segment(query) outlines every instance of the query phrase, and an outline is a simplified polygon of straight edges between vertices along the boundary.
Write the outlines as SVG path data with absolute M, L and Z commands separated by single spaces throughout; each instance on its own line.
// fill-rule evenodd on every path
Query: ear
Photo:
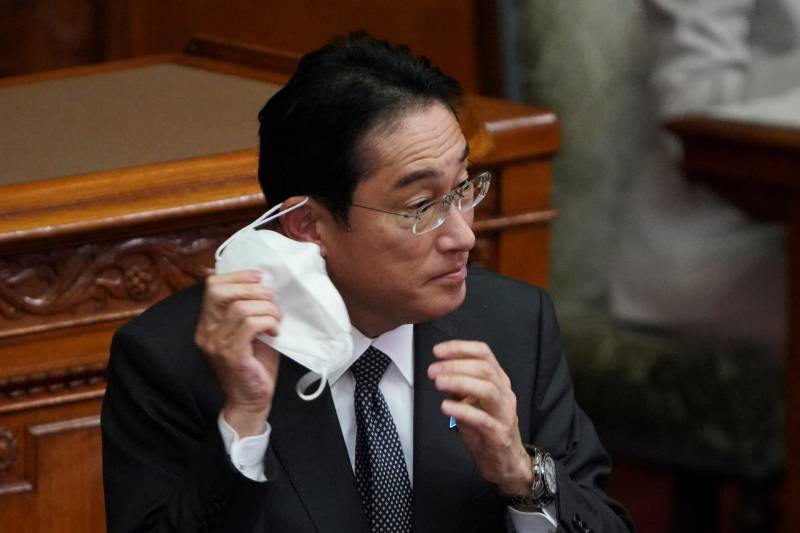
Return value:
M 325 209 L 312 199 L 309 199 L 306 204 L 285 214 L 278 219 L 280 223 L 283 234 L 292 239 L 304 242 L 312 242 L 320 246 L 323 257 L 325 256 L 325 252 L 318 228 L 321 216 L 323 216 L 322 209 Z M 303 196 L 295 196 L 289 198 L 284 201 L 281 210 L 284 211 L 302 202 L 306 198 Z

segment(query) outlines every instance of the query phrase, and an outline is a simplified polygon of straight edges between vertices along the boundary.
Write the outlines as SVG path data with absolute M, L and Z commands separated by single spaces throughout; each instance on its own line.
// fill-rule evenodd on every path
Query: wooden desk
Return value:
M 789 233 L 788 243 L 789 337 L 785 387 L 786 437 L 786 477 L 783 488 L 783 513 L 781 531 L 786 533 L 795 532 L 800 522 L 800 410 L 800 129 L 772 126 L 745 121 L 705 117 L 692 117 L 670 123 L 668 128 L 682 138 L 684 149 L 683 166 L 689 178 L 704 182 L 752 214 L 765 220 L 780 221 L 787 225 Z
M 119 325 L 159 299 L 208 275 L 216 247 L 227 235 L 262 212 L 265 206 L 256 181 L 256 113 L 266 99 L 288 76 L 295 63 L 291 57 L 197 42 L 186 54 L 141 59 L 0 81 L 0 148 L 3 160 L 0 170 L 0 530 L 19 533 L 60 531 L 97 532 L 105 530 L 101 477 L 99 411 L 105 384 L 105 367 L 111 334 Z M 477 245 L 472 258 L 504 273 L 542 285 L 547 281 L 548 223 L 556 216 L 550 205 L 550 162 L 558 143 L 558 127 L 553 113 L 488 98 L 468 97 L 465 118 L 479 166 L 495 170 L 498 181 L 476 214 Z

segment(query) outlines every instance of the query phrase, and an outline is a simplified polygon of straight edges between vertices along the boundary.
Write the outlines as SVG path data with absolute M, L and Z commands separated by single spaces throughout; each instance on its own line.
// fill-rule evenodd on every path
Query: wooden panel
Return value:
M 10 336 L 0 341 L 0 398 L 7 396 L 6 392 L 26 387 L 28 383 L 36 383 L 54 378 L 59 379 L 69 369 L 91 369 L 97 362 L 105 360 L 110 342 L 110 332 L 124 322 L 120 320 L 106 321 L 79 327 L 71 327 L 60 329 L 56 327 L 48 331 L 18 336 Z M 46 318 L 41 321 L 46 325 Z
M 0 5 L 0 49 L 15 52 L 0 54 L 0 76 L 19 73 L 52 69 L 70 65 L 100 61 L 103 47 L 101 29 L 103 13 L 100 3 L 89 0 L 38 0 L 21 2 L 10 0 L 1 0 Z
M 105 520 L 101 478 L 101 443 L 99 427 L 99 398 L 44 410 L 40 409 L 23 410 L 4 415 L 0 424 L 0 442 L 4 435 L 9 435 L 14 449 L 11 464 L 5 468 L 0 468 L 0 524 L 4 530 L 19 533 L 56 531 L 77 532 L 105 531 Z M 102 394 L 102 388 L 94 394 Z
M 333 2 L 302 0 L 287 2 L 252 0 L 191 0 L 183 2 L 156 0 L 127 1 L 129 24 L 125 44 L 117 46 L 129 56 L 177 51 L 192 37 L 201 34 L 285 50 L 301 54 L 323 45 L 334 36 L 363 28 L 378 36 L 392 41 L 409 43 L 416 52 L 429 56 L 433 62 L 463 82 L 470 91 L 478 90 L 480 77 L 478 35 L 479 21 L 476 16 L 475 1 L 453 0 L 409 0 L 402 2 L 387 0 L 340 0 Z
M 550 196 L 550 183 L 551 163 L 549 159 L 544 158 L 513 163 L 503 166 L 500 184 L 502 188 L 502 210 L 503 214 L 525 217 L 527 212 L 529 220 L 528 224 L 511 227 L 500 234 L 498 254 L 499 260 L 498 270 L 511 276 L 546 288 L 548 277 L 549 236 L 549 223 L 555 219 L 556 212 L 551 209 Z
M 550 184 L 551 162 L 547 159 L 535 159 L 504 165 L 501 170 L 501 176 L 499 180 L 499 185 L 502 189 L 502 211 L 506 214 L 514 214 L 529 211 L 533 208 L 540 209 L 550 209 Z
M 541 260 L 548 257 L 549 249 L 549 235 L 546 223 L 544 222 L 525 228 L 512 228 L 504 232 L 499 242 L 498 260 L 499 259 L 498 269 L 507 275 L 543 287 L 547 287 L 548 273 L 548 267 L 547 262 Z
M 180 51 L 190 38 L 203 34 L 285 50 L 300 54 L 321 46 L 334 36 L 363 28 L 383 38 L 406 43 L 462 82 L 469 91 L 501 95 L 503 74 L 497 28 L 496 2 L 489 0 L 410 0 L 400 3 L 389 0 L 339 0 L 335 2 L 304 0 L 281 2 L 274 0 L 106 0 L 48 0 L 26 1 L 0 0 L 0 48 L 18 52 L 0 57 L 0 76 L 40 71 L 107 60 Z

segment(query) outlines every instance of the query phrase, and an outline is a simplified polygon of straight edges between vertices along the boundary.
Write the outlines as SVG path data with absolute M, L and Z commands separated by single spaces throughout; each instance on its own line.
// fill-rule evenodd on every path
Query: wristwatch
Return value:
M 525 443 L 525 449 L 531 457 L 532 471 L 532 484 L 530 492 L 525 495 L 503 495 L 507 504 L 517 510 L 525 512 L 533 512 L 540 511 L 555 498 L 557 487 L 555 462 L 550 453 L 543 449 Z

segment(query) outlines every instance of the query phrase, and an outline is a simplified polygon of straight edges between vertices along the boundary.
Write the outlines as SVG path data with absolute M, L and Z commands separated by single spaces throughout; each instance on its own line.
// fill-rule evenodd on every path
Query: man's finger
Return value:
M 215 274 L 211 275 L 206 278 L 206 285 L 210 286 L 241 283 L 260 283 L 263 276 L 263 274 L 260 270 L 253 269 L 244 270 L 220 274 Z
M 271 288 L 263 286 L 258 283 L 227 283 L 207 287 L 206 292 L 206 301 L 213 306 L 219 306 L 224 307 L 229 305 L 234 302 L 241 300 L 273 300 L 274 296 L 274 292 Z
M 433 347 L 433 353 L 439 360 L 466 359 L 470 358 L 484 360 L 494 367 L 497 374 L 505 384 L 510 385 L 510 380 L 503 369 L 500 365 L 491 349 L 485 342 L 477 341 L 455 340 L 450 340 L 438 344 Z
M 497 387 L 493 382 L 486 380 L 463 375 L 441 375 L 436 378 L 435 383 L 437 389 L 455 396 L 462 397 L 469 397 L 477 399 L 481 407 L 495 413 L 499 408 L 501 401 L 501 394 Z
M 274 337 L 278 335 L 279 328 L 279 324 L 275 317 L 269 316 L 251 316 L 245 318 L 234 330 L 230 332 L 230 336 L 226 339 L 228 346 L 233 350 L 237 352 L 241 352 L 245 349 L 255 340 L 258 335 L 263 333 Z
M 486 343 L 480 341 L 450 340 L 438 344 L 433 347 L 433 352 L 436 357 L 440 359 L 463 358 L 469 357 L 485 359 L 494 358 L 493 353 Z
M 497 378 L 497 368 L 488 361 L 484 359 L 471 358 L 469 359 L 456 359 L 442 360 L 431 364 L 428 369 L 428 378 L 434 379 L 441 374 L 463 374 L 483 379 L 494 380 Z
M 243 348 L 245 342 L 252 342 L 257 334 L 262 332 L 275 337 L 278 333 L 277 326 L 252 333 L 249 339 L 241 337 L 243 327 L 246 327 L 245 322 L 251 318 L 270 318 L 278 325 L 282 317 L 280 310 L 274 303 L 267 301 L 236 301 L 227 311 L 223 319 L 216 322 L 213 331 L 208 331 L 209 335 L 213 335 L 213 350 L 217 352 L 225 351 L 234 345 L 237 351 Z
M 244 319 L 250 316 L 271 316 L 275 318 L 279 321 L 282 319 L 282 313 L 279 307 L 271 301 L 267 300 L 238 300 L 230 305 L 227 309 L 225 316 L 225 321 L 230 322 L 236 325 Z

